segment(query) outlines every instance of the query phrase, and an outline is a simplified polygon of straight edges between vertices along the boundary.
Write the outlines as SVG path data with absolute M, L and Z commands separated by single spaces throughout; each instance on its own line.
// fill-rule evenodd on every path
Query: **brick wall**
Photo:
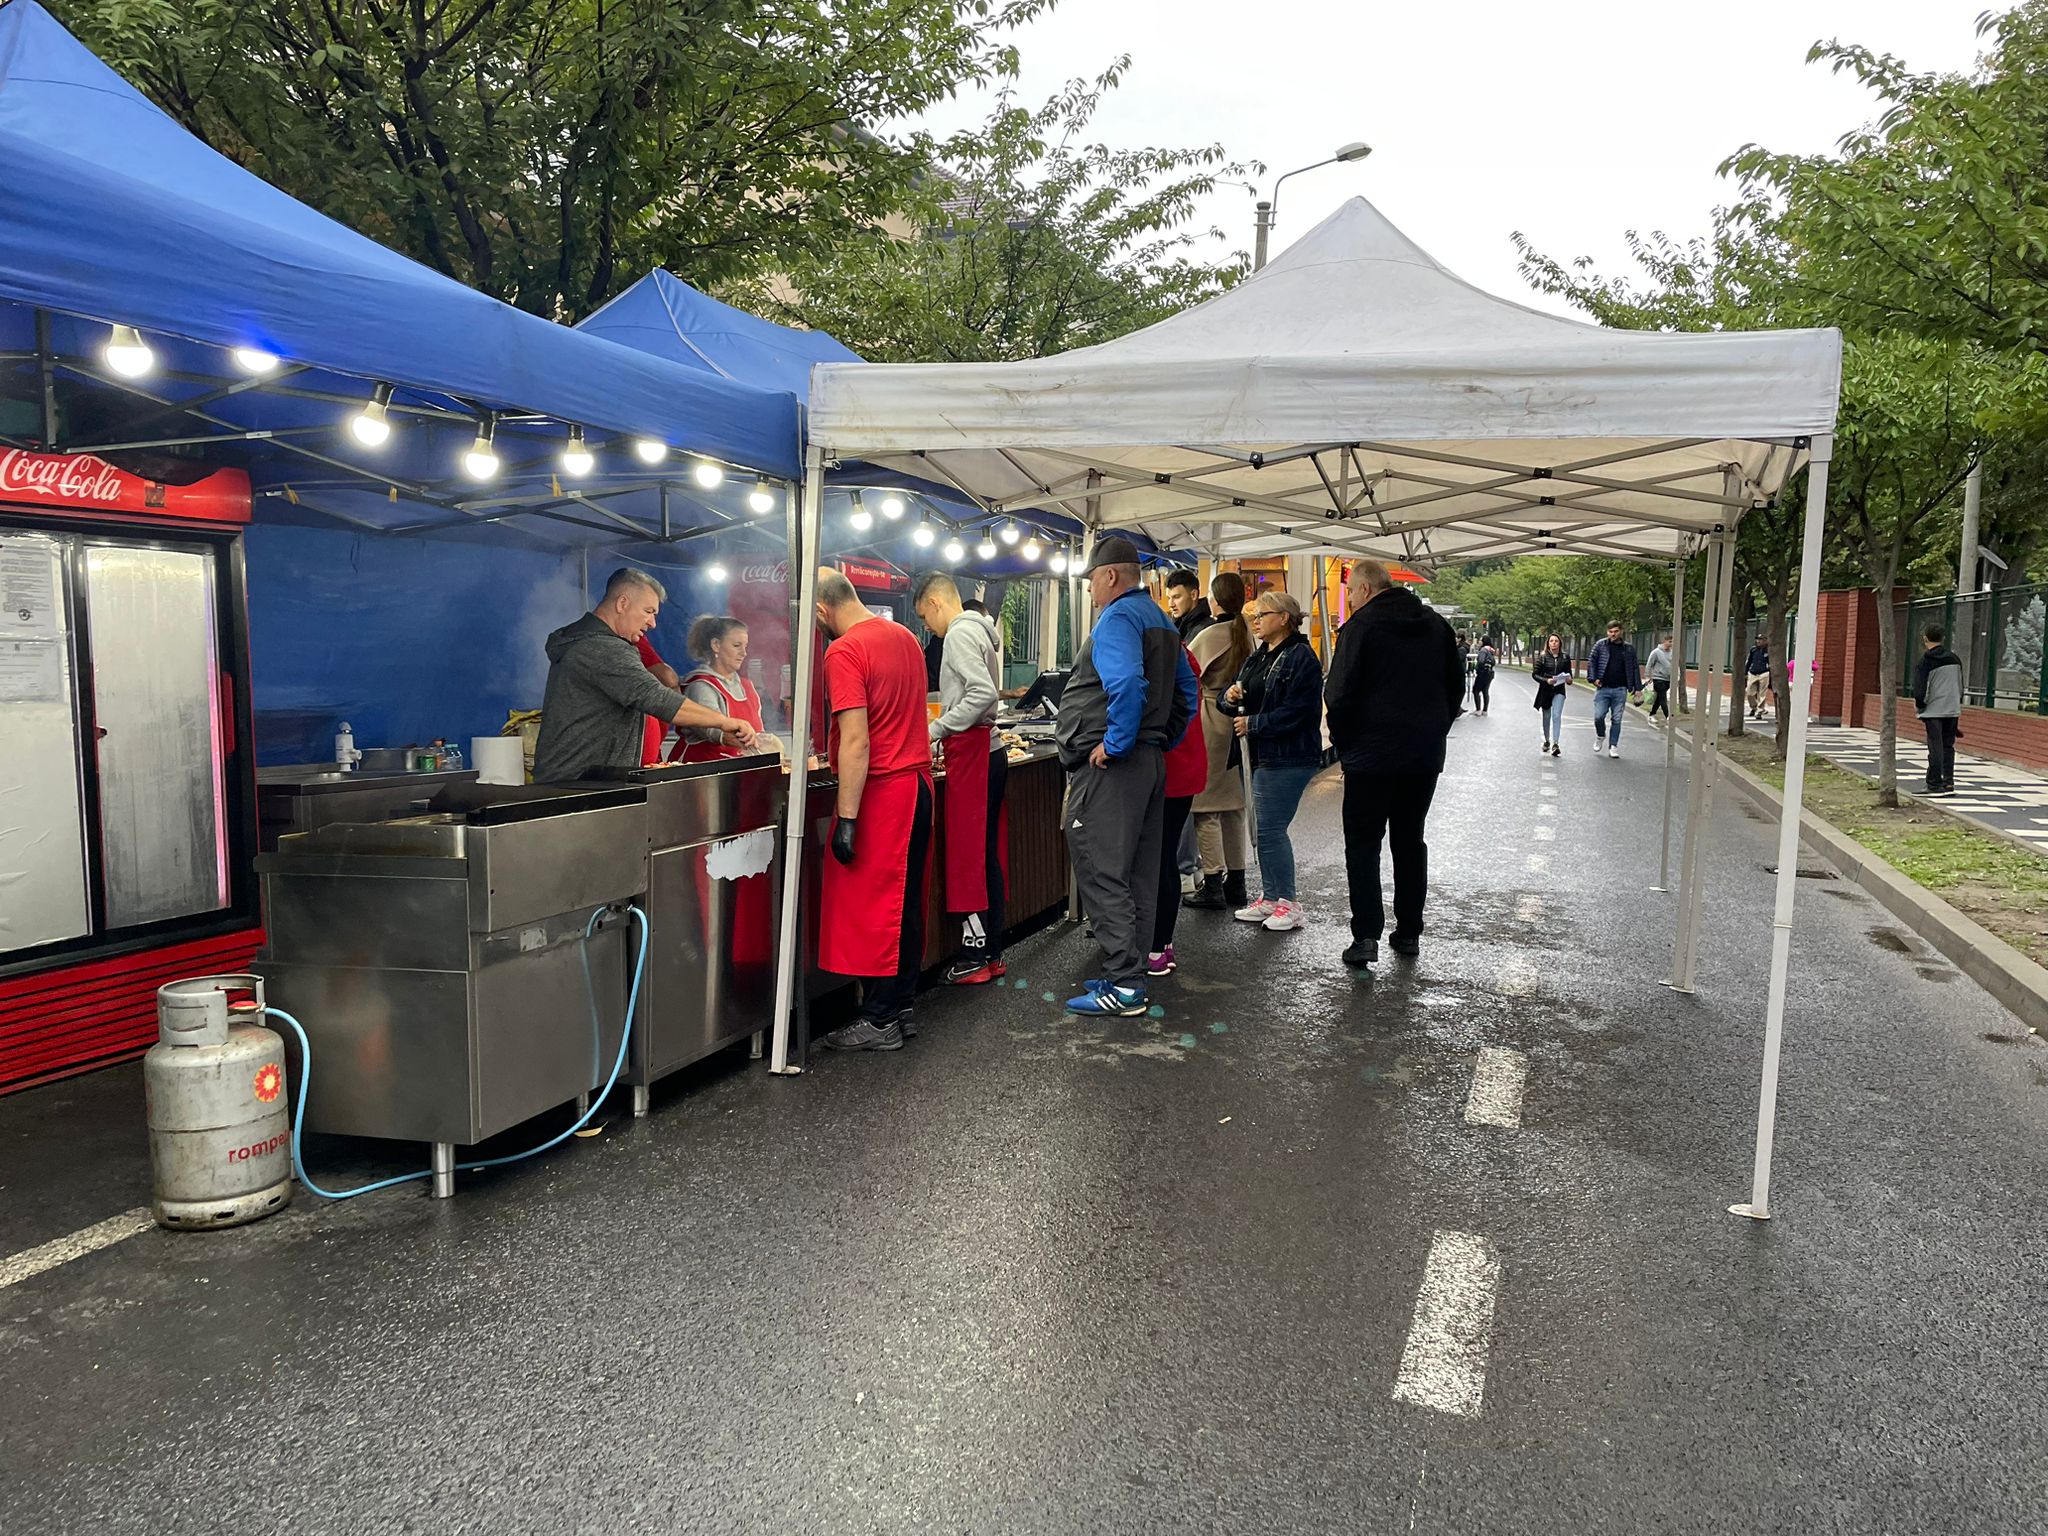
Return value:
M 2013 764 L 2035 771 L 2048 771 L 2048 716 L 1965 706 L 1961 716 L 1961 750 Z M 1901 740 L 1918 739 L 1922 734 L 1911 695 L 1898 699 L 1897 724 Z M 1882 695 L 1873 691 L 1861 701 L 1866 724 L 1872 730 L 1878 726 Z
M 1817 672 L 1814 682 L 1813 715 L 1823 722 L 1874 728 L 1877 716 L 1867 712 L 1867 700 L 1877 695 L 1880 688 L 1876 594 L 1871 588 L 1821 592 L 1816 613 L 1817 635 L 1815 653 Z M 1906 602 L 1909 594 L 1903 587 L 1894 591 L 1894 605 Z

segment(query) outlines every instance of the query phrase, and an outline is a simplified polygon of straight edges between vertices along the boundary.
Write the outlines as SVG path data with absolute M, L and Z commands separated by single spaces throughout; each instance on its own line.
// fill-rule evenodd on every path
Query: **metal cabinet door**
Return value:
M 86 605 L 93 662 L 91 684 L 98 729 L 98 783 L 107 925 L 117 928 L 219 910 L 228 904 L 225 793 L 218 688 L 215 560 L 203 549 L 91 542 L 85 548 Z
M 69 610 L 66 589 L 66 542 L 49 535 L 8 532 L 0 535 L 0 954 L 86 935 L 91 927 Z

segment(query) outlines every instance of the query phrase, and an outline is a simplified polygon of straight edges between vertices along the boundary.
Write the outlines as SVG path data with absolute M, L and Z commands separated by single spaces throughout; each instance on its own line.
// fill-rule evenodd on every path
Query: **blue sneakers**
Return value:
M 1086 983 L 1087 990 L 1080 996 L 1067 1000 L 1065 1007 L 1069 1013 L 1086 1016 L 1128 1017 L 1145 1015 L 1150 1004 L 1143 988 L 1116 986 L 1103 979 L 1092 979 Z

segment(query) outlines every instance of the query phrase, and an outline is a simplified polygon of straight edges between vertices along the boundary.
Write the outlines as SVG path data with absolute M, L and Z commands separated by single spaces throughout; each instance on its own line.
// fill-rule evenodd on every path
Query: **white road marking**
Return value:
M 1556 816 L 1556 808 L 1553 804 L 1543 803 L 1536 806 L 1538 817 L 1550 818 Z
M 1539 795 L 1543 797 L 1555 797 L 1558 793 L 1557 788 L 1553 785 L 1545 785 L 1539 787 Z
M 1525 997 L 1534 995 L 1539 983 L 1539 974 L 1534 964 L 1526 958 L 1514 957 L 1504 963 L 1501 972 L 1501 991 L 1506 995 L 1514 997 Z
M 1533 829 L 1533 841 L 1555 841 L 1556 829 L 1548 826 L 1539 826 Z
M 1438 1229 L 1427 1262 L 1393 1394 L 1394 1399 L 1456 1416 L 1477 1417 L 1481 1411 L 1490 1336 L 1500 1264 L 1493 1246 L 1480 1235 Z
M 1525 861 L 1525 868 L 1529 874 L 1545 874 L 1549 868 L 1549 856 L 1541 853 L 1531 853 Z
M 70 1261 L 120 1242 L 150 1228 L 154 1222 L 149 1208 L 137 1208 L 0 1261 L 0 1289 L 5 1289 Z
M 1543 897 L 1535 894 L 1525 894 L 1518 899 L 1516 909 L 1517 920 L 1524 922 L 1534 922 L 1541 918 L 1544 906 Z
M 1468 1124 L 1493 1126 L 1512 1129 L 1519 1128 L 1528 1060 L 1521 1051 L 1487 1046 L 1480 1051 L 1475 1064 L 1472 1083 L 1464 1117 Z

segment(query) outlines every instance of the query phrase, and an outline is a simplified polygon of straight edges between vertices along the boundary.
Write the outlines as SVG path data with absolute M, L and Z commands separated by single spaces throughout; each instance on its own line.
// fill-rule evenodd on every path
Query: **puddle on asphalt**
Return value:
M 1948 983 L 1955 981 L 1959 975 L 1958 971 L 1927 966 L 1917 966 L 1916 973 L 1921 979 L 1935 982 Z
M 1884 929 L 1874 929 L 1866 932 L 1866 936 L 1875 946 L 1900 954 L 1908 954 L 1912 952 L 1912 946 L 1904 935 L 1894 930 Z

